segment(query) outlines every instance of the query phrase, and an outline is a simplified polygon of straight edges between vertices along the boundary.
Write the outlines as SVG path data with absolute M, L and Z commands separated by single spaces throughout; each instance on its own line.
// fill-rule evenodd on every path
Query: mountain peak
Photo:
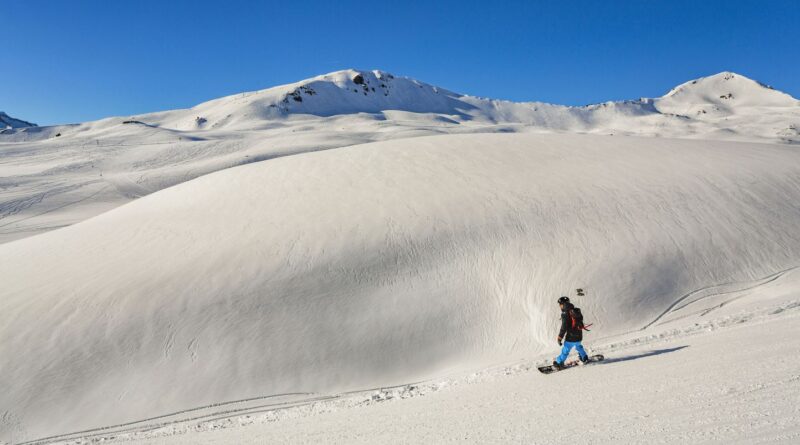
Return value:
M 363 70 L 352 68 L 349 68 L 340 70 L 320 75 L 300 82 L 303 83 L 320 80 L 337 81 L 341 82 L 349 80 L 354 81 L 359 77 L 363 78 L 367 77 L 382 80 L 392 79 L 396 76 L 392 74 L 381 70 Z
M 28 127 L 32 127 L 36 126 L 36 124 L 25 121 L 11 117 L 7 113 L 0 111 L 0 129 L 19 128 Z
M 704 105 L 709 106 L 715 111 L 731 112 L 733 109 L 745 106 L 750 107 L 798 107 L 798 100 L 787 94 L 740 74 L 728 71 L 724 71 L 713 75 L 696 79 L 682 84 L 674 88 L 659 100 L 659 109 L 663 110 L 667 108 Z
M 455 114 L 470 106 L 458 100 L 462 95 L 406 77 L 397 77 L 386 71 L 346 69 L 321 75 L 294 83 L 248 93 L 243 93 L 225 97 L 200 104 L 191 110 L 208 122 L 217 122 L 227 125 L 255 117 L 265 119 L 292 114 L 305 114 L 326 117 L 345 114 L 364 113 L 377 113 L 389 110 L 395 110 L 420 113 L 434 113 Z
M 292 89 L 285 92 L 276 107 L 287 113 L 301 113 L 326 116 L 359 112 L 372 113 L 390 110 L 396 110 L 427 113 L 453 113 L 456 99 L 459 95 L 432 85 L 406 77 L 397 77 L 387 72 L 379 70 L 368 70 L 346 69 L 311 78 L 288 86 Z

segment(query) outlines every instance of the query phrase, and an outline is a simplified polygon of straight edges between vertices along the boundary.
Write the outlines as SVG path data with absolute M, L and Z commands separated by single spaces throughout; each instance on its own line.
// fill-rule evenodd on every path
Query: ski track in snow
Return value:
M 471 384 L 490 384 L 498 379 L 524 373 L 535 373 L 542 360 L 526 360 L 516 363 L 497 366 L 459 377 L 446 377 L 430 381 L 367 389 L 331 395 L 293 394 L 282 394 L 222 403 L 115 426 L 20 443 L 24 445 L 51 443 L 62 443 L 66 445 L 82 445 L 99 442 L 120 442 L 139 441 L 246 426 L 254 424 L 284 421 L 289 422 L 296 418 L 312 416 L 392 401 L 424 396 L 443 390 L 457 390 L 461 386 Z M 630 339 L 618 343 L 602 344 L 591 349 L 593 353 L 601 352 L 608 355 L 604 363 L 588 365 L 595 366 L 632 360 L 676 351 L 685 347 L 662 349 L 653 349 L 638 355 L 615 357 L 621 353 L 632 348 L 660 345 L 665 342 L 673 343 L 679 339 L 746 323 L 785 322 L 795 322 L 800 306 L 800 299 L 785 304 L 753 313 L 743 313 L 709 321 L 686 328 L 671 330 Z M 289 401 L 251 406 L 244 408 L 219 411 L 203 415 L 157 423 L 147 423 L 157 420 L 207 409 L 288 396 L 306 396 L 310 396 Z M 794 376 L 789 381 L 771 382 L 772 386 L 780 386 L 797 380 L 800 376 Z M 778 313 L 783 317 L 792 317 L 785 320 L 775 320 Z
M 378 404 L 425 396 L 442 391 L 458 391 L 465 385 L 491 385 L 498 380 L 524 374 L 536 374 L 536 367 L 550 360 L 537 357 L 496 365 L 472 372 L 446 375 L 431 380 L 330 394 L 298 393 L 270 395 L 214 404 L 162 415 L 123 424 L 21 442 L 18 445 L 36 445 L 54 443 L 66 445 L 84 445 L 100 442 L 106 443 L 151 441 L 155 439 L 175 440 L 182 436 L 202 433 L 276 422 L 290 422 L 302 418 L 372 406 Z M 796 323 L 800 314 L 800 292 L 765 305 L 746 291 L 758 289 L 777 281 L 799 268 L 794 267 L 751 282 L 736 283 L 741 287 L 709 296 L 728 295 L 725 304 L 750 297 L 750 307 L 713 319 L 703 319 L 709 312 L 722 306 L 707 308 L 691 325 L 682 324 L 665 330 L 651 322 L 638 334 L 624 334 L 617 337 L 586 341 L 591 345 L 590 353 L 604 353 L 607 360 L 587 366 L 593 367 L 629 361 L 678 351 L 688 346 L 667 347 L 688 337 L 713 333 L 721 329 L 769 323 Z M 677 307 L 683 296 L 666 314 L 658 317 L 678 313 L 691 304 L 702 303 L 702 299 Z M 779 387 L 800 380 L 800 375 L 795 375 L 788 380 L 769 383 L 770 387 Z M 789 283 L 800 289 L 800 274 L 795 273 Z M 730 288 L 731 284 L 704 287 L 692 293 L 723 287 Z M 627 351 L 647 347 L 642 353 L 631 355 L 620 355 Z M 269 403 L 263 401 L 282 398 L 288 399 Z M 678 324 L 676 319 L 664 323 Z M 770 288 L 763 293 L 769 297 Z M 247 404 L 239 409 L 234 406 Z M 586 443 L 578 438 L 577 443 Z
M 762 285 L 767 284 L 780 278 L 787 273 L 796 270 L 799 266 L 795 266 L 757 280 L 741 282 L 734 282 L 710 286 L 692 291 L 681 297 L 673 303 L 661 314 L 652 321 L 643 326 L 642 331 L 657 323 L 663 318 L 670 313 L 684 308 L 705 298 L 709 298 L 739 292 L 756 288 Z M 714 307 L 705 311 L 704 315 L 714 309 Z

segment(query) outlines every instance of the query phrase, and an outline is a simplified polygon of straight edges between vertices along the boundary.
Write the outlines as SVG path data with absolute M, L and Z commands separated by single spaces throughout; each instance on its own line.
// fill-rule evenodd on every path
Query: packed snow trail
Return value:
M 398 140 L 286 157 L 217 172 L 147 196 L 115 210 L 70 227 L 0 246 L 0 356 L 15 359 L 0 361 L 0 408 L 30 439 L 113 425 L 221 402 L 289 392 L 329 393 L 423 379 L 455 367 L 474 368 L 514 354 L 536 355 L 551 348 L 557 317 L 553 297 L 583 286 L 590 292 L 581 305 L 598 338 L 639 329 L 691 290 L 714 284 L 758 279 L 797 265 L 800 258 L 800 151 L 785 145 L 568 135 L 496 134 L 443 136 Z

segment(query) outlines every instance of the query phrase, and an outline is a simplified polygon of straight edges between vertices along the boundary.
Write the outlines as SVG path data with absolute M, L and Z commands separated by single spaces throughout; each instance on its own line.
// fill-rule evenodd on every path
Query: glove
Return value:
M 558 345 L 561 346 L 562 346 L 562 338 L 560 337 L 558 337 L 557 342 L 558 340 Z

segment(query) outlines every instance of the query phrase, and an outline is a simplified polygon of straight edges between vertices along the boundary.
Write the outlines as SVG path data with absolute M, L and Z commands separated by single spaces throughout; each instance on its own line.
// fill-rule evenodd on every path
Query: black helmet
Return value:
M 565 304 L 570 302 L 569 298 L 566 296 L 562 296 L 558 299 L 558 303 L 561 304 Z

